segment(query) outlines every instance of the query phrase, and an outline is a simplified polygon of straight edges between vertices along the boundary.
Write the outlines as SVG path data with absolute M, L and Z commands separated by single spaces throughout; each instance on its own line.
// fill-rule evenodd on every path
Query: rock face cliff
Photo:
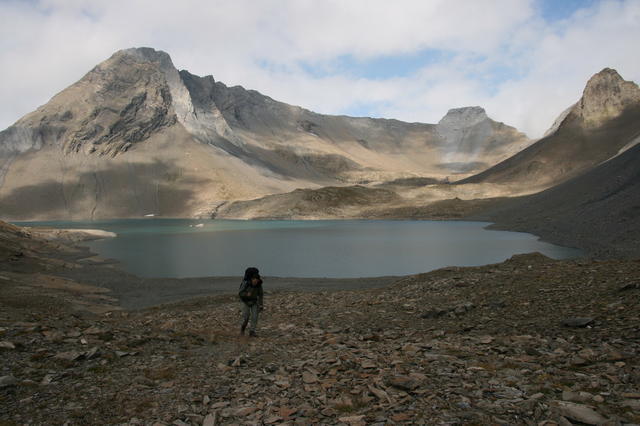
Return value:
M 640 90 L 634 82 L 623 80 L 616 70 L 609 68 L 605 68 L 600 72 L 593 76 L 587 83 L 583 96 L 574 108 L 574 112 L 581 118 L 585 126 L 589 128 L 597 128 L 607 121 L 618 117 L 629 108 L 637 107 L 640 103 Z
M 561 114 L 552 127 L 543 138 L 514 156 L 477 175 L 461 181 L 461 183 L 483 183 L 506 184 L 518 186 L 528 185 L 533 188 L 544 189 L 581 174 L 636 144 L 640 135 L 640 89 L 634 82 L 626 81 L 613 69 L 605 68 L 589 80 L 579 101 Z
M 509 156 L 518 152 L 529 144 L 529 140 L 523 140 L 514 128 L 492 120 L 488 117 L 484 109 L 478 106 L 452 109 L 436 124 L 436 131 L 443 141 L 441 147 L 445 167 L 462 172 L 476 171 L 483 166 L 487 166 L 496 158 Z M 514 142 L 520 140 L 519 144 Z
M 257 92 L 239 87 L 228 87 L 210 76 L 200 77 L 175 68 L 168 54 L 149 48 L 136 48 L 120 51 L 90 71 L 79 81 L 53 97 L 48 103 L 22 118 L 0 134 L 0 217 L 8 219 L 87 219 L 142 216 L 149 214 L 168 216 L 206 216 L 223 203 L 306 188 L 386 181 L 401 178 L 464 176 L 484 169 L 516 152 L 530 141 L 524 135 L 511 127 L 490 120 L 480 107 L 453 110 L 437 125 L 378 119 L 322 115 L 274 100 Z
M 114 156 L 127 150 L 134 144 L 146 140 L 153 134 L 176 123 L 176 115 L 173 109 L 172 94 L 165 74 L 157 71 L 170 69 L 172 65 L 168 55 L 148 49 L 137 49 L 116 55 L 92 69 L 84 78 L 57 95 L 44 106 L 22 118 L 2 134 L 2 148 L 6 151 L 19 153 L 49 145 L 59 145 L 65 153 L 80 152 Z

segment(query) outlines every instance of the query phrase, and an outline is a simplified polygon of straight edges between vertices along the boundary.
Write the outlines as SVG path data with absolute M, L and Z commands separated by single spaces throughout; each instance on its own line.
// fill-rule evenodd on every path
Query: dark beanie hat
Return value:
M 245 270 L 244 279 L 246 281 L 248 281 L 255 277 L 261 280 L 258 269 L 254 267 L 250 267 Z

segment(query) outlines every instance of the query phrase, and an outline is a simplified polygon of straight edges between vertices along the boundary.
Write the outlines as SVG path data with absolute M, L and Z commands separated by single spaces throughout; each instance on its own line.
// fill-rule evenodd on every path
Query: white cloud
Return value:
M 147 0 L 43 0 L 39 2 L 0 1 L 0 129 L 7 126 L 54 95 L 118 49 L 134 46 L 150 46 L 170 52 L 176 66 L 200 75 L 213 74 L 217 80 L 256 89 L 276 99 L 326 113 L 343 113 L 366 104 L 373 115 L 412 121 L 435 122 L 450 108 L 468 105 L 483 105 L 492 117 L 515 126 L 533 136 L 540 136 L 559 112 L 578 99 L 588 77 L 606 66 L 617 68 L 626 79 L 640 79 L 640 58 L 635 54 L 640 36 L 640 1 L 603 1 L 562 21 L 550 23 L 541 20 L 534 0 L 381 1 L 375 0 L 237 0 L 162 2 Z M 331 67 L 339 57 L 348 56 L 365 62 L 369 59 L 415 53 L 425 49 L 439 49 L 449 53 L 438 62 L 399 77 L 371 79 Z M 302 62 L 326 71 L 319 77 L 309 74 L 302 66 Z
M 609 1 L 596 5 L 593 9 L 578 13 L 573 17 L 554 26 L 542 28 L 537 40 L 530 42 L 527 51 L 528 72 L 521 80 L 504 83 L 497 94 L 488 101 L 487 106 L 506 122 L 517 124 L 519 128 L 535 135 L 540 135 L 564 109 L 578 100 L 587 81 L 592 75 L 606 67 L 616 68 L 626 80 L 640 81 L 640 57 L 634 53 L 640 40 L 640 1 Z

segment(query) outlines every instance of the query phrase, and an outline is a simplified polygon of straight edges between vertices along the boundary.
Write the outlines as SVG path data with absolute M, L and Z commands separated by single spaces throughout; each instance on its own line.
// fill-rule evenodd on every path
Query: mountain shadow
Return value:
M 198 188 L 211 182 L 202 179 L 184 177 L 181 170 L 171 164 L 157 160 L 151 163 L 123 163 L 92 172 L 85 172 L 66 180 L 48 180 L 40 183 L 18 187 L 0 199 L 0 216 L 9 219 L 32 220 L 46 219 L 50 220 L 89 219 L 137 217 L 148 215 L 176 217 L 184 216 L 193 209 Z
M 606 258 L 622 256 L 631 257 L 640 257 L 640 220 L 640 145 L 636 145 L 627 151 L 586 173 L 540 193 L 524 197 L 503 201 L 501 206 L 486 211 L 475 218 L 496 221 L 495 227 L 534 233 L 549 241 L 560 244 L 585 248 L 589 255 Z

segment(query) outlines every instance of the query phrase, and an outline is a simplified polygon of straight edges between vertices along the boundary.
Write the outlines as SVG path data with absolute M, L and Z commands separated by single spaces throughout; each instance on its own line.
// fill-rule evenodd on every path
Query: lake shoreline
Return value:
M 71 278 L 109 290 L 109 295 L 119 301 L 119 306 L 126 310 L 139 310 L 204 297 L 219 295 L 233 295 L 237 293 L 242 276 L 220 276 L 185 278 L 144 278 L 128 273 L 117 263 L 109 263 L 103 266 L 94 263 L 93 266 L 72 271 L 67 275 Z M 311 292 L 328 292 L 348 290 L 365 290 L 386 287 L 405 277 L 395 276 L 360 278 L 316 278 L 272 277 L 264 276 L 265 303 L 268 305 L 271 294 L 284 291 Z
M 123 269 L 142 278 L 155 277 L 219 277 L 240 275 L 248 266 L 256 266 L 267 276 L 316 278 L 323 277 L 332 279 L 401 276 L 425 272 L 447 266 L 477 266 L 499 262 L 519 253 L 539 252 L 556 259 L 580 257 L 580 251 L 542 242 L 534 235 L 484 229 L 491 223 L 472 221 L 405 221 L 390 220 L 272 221 L 182 220 L 159 219 L 143 220 L 138 219 L 110 222 L 45 224 L 54 227 L 100 228 L 118 234 L 116 238 L 88 241 L 85 246 L 102 258 L 111 258 L 119 261 Z
M 80 254 L 75 254 L 69 261 L 78 261 L 84 267 L 71 269 L 64 274 L 70 279 L 109 290 L 110 296 L 115 298 L 124 310 L 137 310 L 206 296 L 230 294 L 236 294 L 244 266 L 237 269 L 237 274 L 219 275 L 207 275 L 184 278 L 162 277 L 146 277 L 129 270 L 121 260 L 104 257 L 88 246 L 94 242 L 87 240 L 72 240 L 65 238 L 55 241 L 62 244 L 72 244 L 80 249 Z M 408 276 L 448 267 L 456 267 L 465 265 L 442 265 L 435 267 L 430 267 L 425 263 L 421 270 L 407 273 L 352 277 L 311 277 L 289 276 L 265 276 L 265 289 L 267 293 L 284 291 L 327 292 L 343 290 L 360 290 L 382 288 Z M 33 235 L 53 241 L 46 237 L 47 232 L 59 237 L 60 231 L 49 227 L 45 229 L 27 228 Z M 264 273 L 270 269 L 259 263 L 255 263 Z M 481 265 L 487 265 L 502 262 L 504 258 L 494 262 L 490 261 Z M 362 267 L 362 274 L 375 271 Z M 81 236 L 84 230 L 78 228 L 78 232 Z M 482 222 L 483 227 L 490 223 Z

